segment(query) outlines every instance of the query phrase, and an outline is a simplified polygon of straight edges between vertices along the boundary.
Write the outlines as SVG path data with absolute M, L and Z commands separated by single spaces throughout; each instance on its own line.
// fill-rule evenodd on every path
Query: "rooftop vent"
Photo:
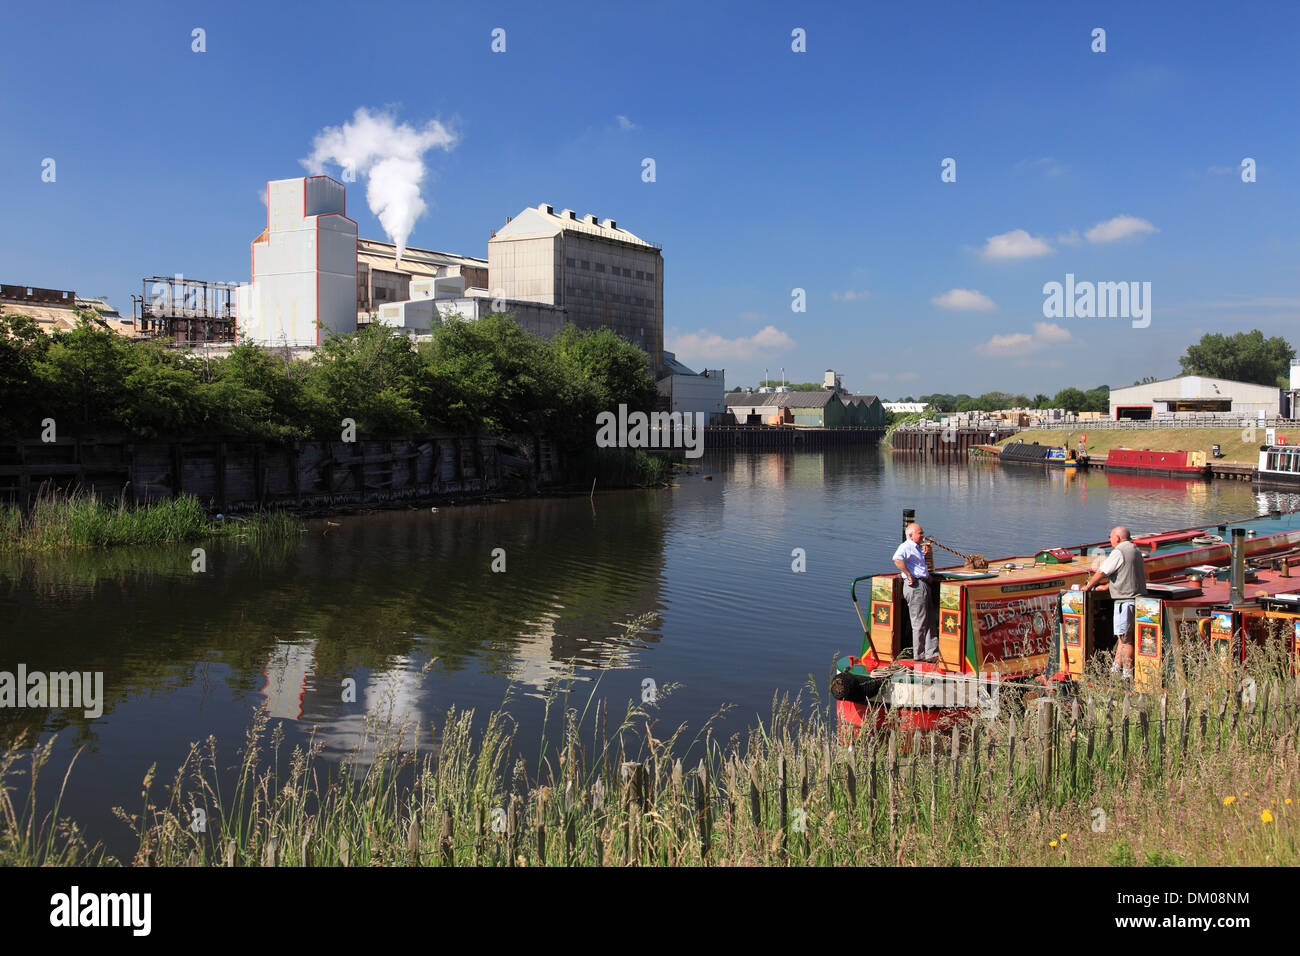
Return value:
M 552 205 L 543 203 L 539 205 L 538 209 L 543 212 L 547 214 L 554 214 L 554 210 Z
M 587 214 L 584 218 L 584 222 L 588 224 L 594 225 L 598 225 L 598 217 L 593 214 Z
M 616 221 L 611 218 L 607 218 L 603 224 L 606 228 L 613 230 L 617 229 Z

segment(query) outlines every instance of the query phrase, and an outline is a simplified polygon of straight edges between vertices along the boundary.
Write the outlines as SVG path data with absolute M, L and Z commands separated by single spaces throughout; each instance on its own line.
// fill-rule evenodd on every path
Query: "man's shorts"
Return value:
M 1128 644 L 1133 643 L 1133 632 L 1134 610 L 1135 604 L 1133 600 L 1115 600 L 1113 610 L 1113 630 L 1116 637 L 1121 643 Z

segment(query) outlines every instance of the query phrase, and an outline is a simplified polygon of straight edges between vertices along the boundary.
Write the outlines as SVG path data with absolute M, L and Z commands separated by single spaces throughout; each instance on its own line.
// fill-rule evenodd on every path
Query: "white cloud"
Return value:
M 1064 173 L 1068 168 L 1051 157 L 1044 157 L 1036 160 L 1023 160 L 1017 163 L 1015 167 L 1016 172 L 1037 171 L 1048 177 L 1055 177 Z
M 994 335 L 989 341 L 976 346 L 976 351 L 987 356 L 1016 358 L 1035 353 L 1051 347 L 1072 344 L 1076 341 L 1068 330 L 1054 323 L 1046 322 L 1036 322 L 1032 333 L 1014 333 L 1002 335 Z
M 1018 229 L 988 238 L 981 255 L 986 259 L 1012 259 L 1027 258 L 1051 254 L 1055 251 L 1045 239 L 1031 236 L 1028 232 L 1022 229 Z
M 721 335 L 704 330 L 694 333 L 680 334 L 671 329 L 666 336 L 665 347 L 684 360 L 749 359 L 766 350 L 790 349 L 796 344 L 790 336 L 769 324 L 754 335 L 729 339 Z
M 1097 243 L 1113 241 L 1133 235 L 1160 231 L 1146 220 L 1126 215 L 1121 215 L 1097 224 L 1084 234 L 1090 242 Z
M 618 114 L 616 119 L 621 130 L 628 131 L 639 128 L 626 115 Z
M 996 309 L 996 305 L 990 298 L 976 290 L 958 289 L 953 289 L 931 299 L 932 304 L 946 309 L 964 311 L 992 311 Z
M 257 194 L 259 202 L 265 207 L 268 206 L 268 199 L 267 186 L 264 186 L 259 189 Z
M 831 292 L 831 298 L 836 301 L 849 302 L 864 300 L 869 296 L 868 290 L 857 290 L 849 289 L 842 293 L 838 292 Z

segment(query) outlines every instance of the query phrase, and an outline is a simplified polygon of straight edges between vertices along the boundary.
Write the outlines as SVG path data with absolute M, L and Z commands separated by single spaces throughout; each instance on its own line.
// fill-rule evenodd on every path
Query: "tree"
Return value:
M 1052 406 L 1063 409 L 1069 412 L 1087 411 L 1088 397 L 1084 392 L 1077 388 L 1070 387 L 1061 390 L 1052 400 Z
M 1041 409 L 1048 407 L 1048 403 L 1051 401 L 1050 397 L 1042 393 L 1038 393 L 1033 397 L 1032 402 L 1033 408 L 1037 409 Z
M 1109 386 L 1103 385 L 1085 392 L 1085 399 L 1079 411 L 1092 411 L 1109 413 Z
M 1293 347 L 1280 337 L 1266 339 L 1258 329 L 1228 336 L 1216 333 L 1206 333 L 1197 344 L 1189 346 L 1179 361 L 1183 374 L 1192 374 L 1269 386 L 1286 387 L 1290 364 L 1296 353 Z

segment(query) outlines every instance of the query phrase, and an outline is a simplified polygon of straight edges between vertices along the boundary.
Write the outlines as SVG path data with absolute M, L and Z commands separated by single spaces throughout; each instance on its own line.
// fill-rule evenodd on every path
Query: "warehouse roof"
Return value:
M 484 259 L 406 246 L 400 264 L 396 260 L 396 244 L 367 239 L 358 239 L 357 244 L 358 261 L 367 264 L 373 269 L 417 275 L 435 275 L 446 266 L 463 266 L 486 269 L 489 263 Z
M 536 207 L 528 207 L 493 233 L 492 239 L 520 238 L 526 236 L 548 236 L 563 231 L 580 232 L 620 242 L 656 249 L 661 248 L 619 227 L 615 220 L 608 218 L 601 220 L 592 213 L 580 218 L 574 210 L 564 209 L 557 214 L 549 204 L 541 204 Z

